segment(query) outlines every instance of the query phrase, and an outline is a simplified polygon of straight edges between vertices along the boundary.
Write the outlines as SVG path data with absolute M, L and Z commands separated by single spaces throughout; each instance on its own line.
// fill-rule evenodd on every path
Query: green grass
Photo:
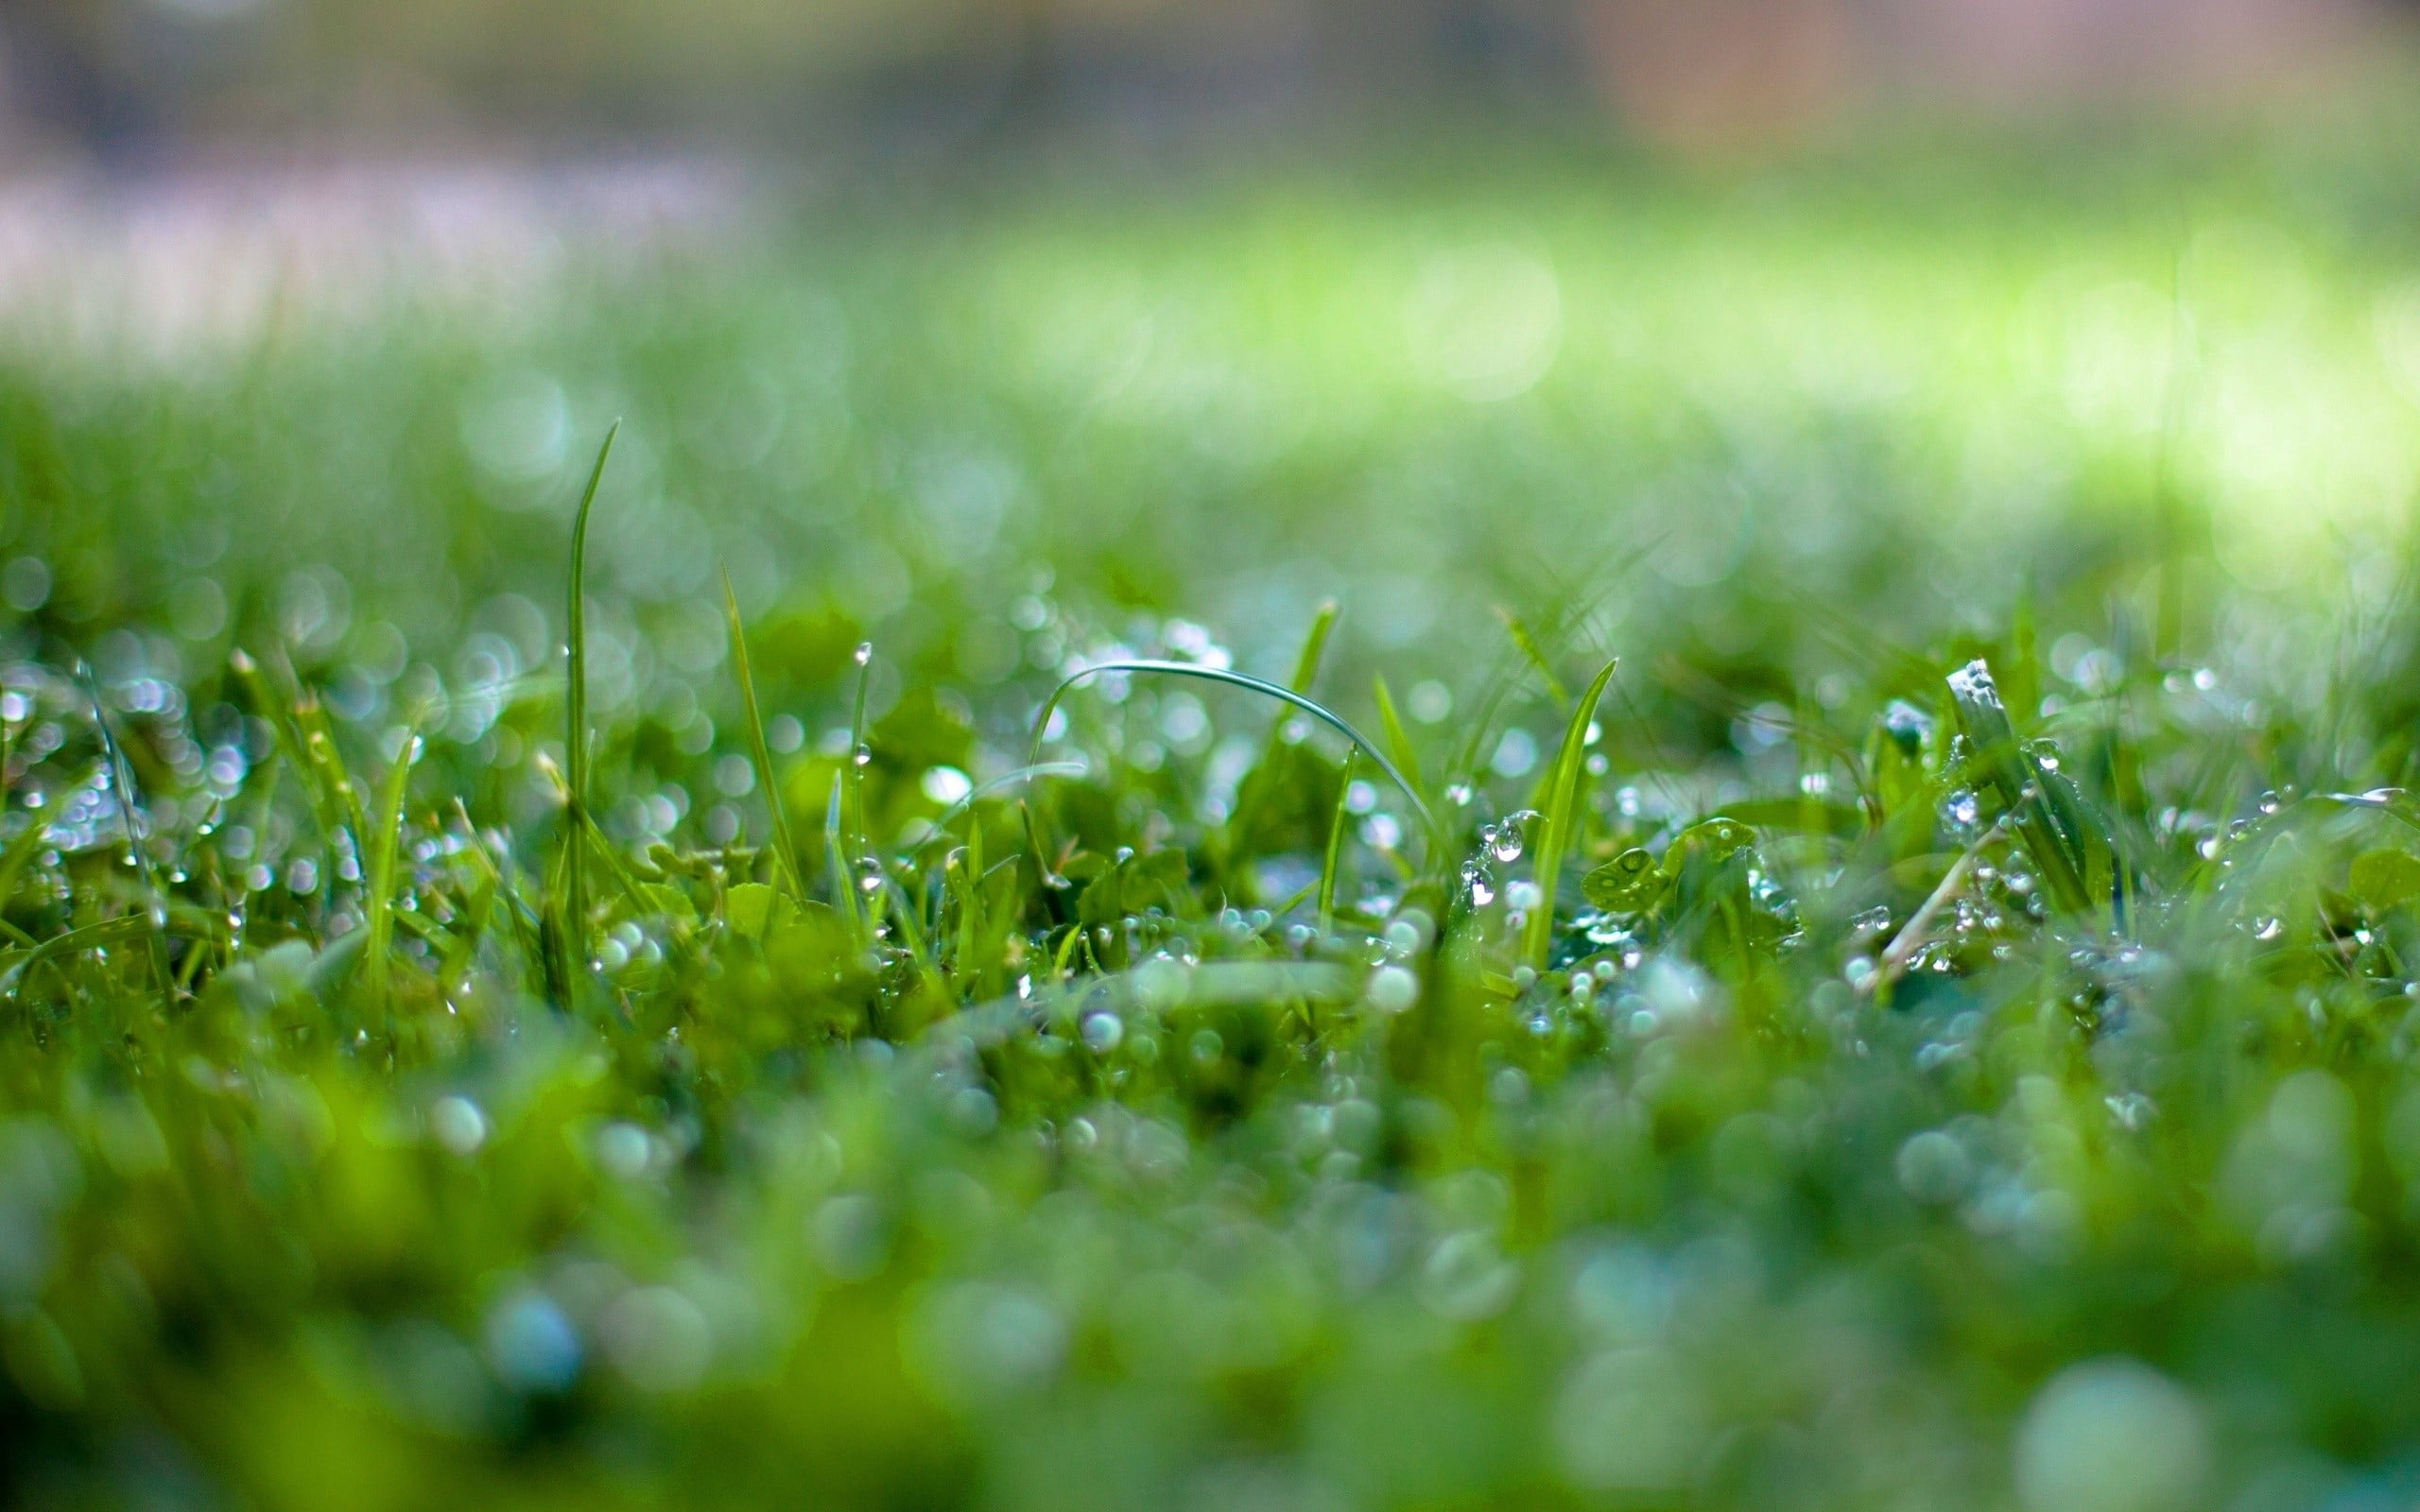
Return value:
M 2420 627 L 2403 507 L 2420 455 L 2420 247 L 2400 206 L 2419 133 L 2339 119 L 2182 140 L 1906 149 L 1694 178 L 1551 142 L 1269 167 L 1166 191 L 1023 180 L 922 210 L 835 199 L 749 246 L 571 273 L 548 303 L 499 312 L 412 298 L 161 370 L 134 353 L 21 339 L 0 365 L 0 1478 L 26 1505 L 438 1506 L 2259 1508 L 2394 1503 L 2420 1479 L 2419 804 L 2411 800 Z

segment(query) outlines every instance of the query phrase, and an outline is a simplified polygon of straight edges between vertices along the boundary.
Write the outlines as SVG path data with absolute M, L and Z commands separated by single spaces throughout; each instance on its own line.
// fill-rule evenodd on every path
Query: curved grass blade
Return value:
M 1421 794 L 1376 745 L 1337 713 L 1299 692 L 1246 674 L 1187 662 L 1139 659 L 1100 662 L 1079 669 L 1062 680 L 1041 707 L 1036 716 L 1028 767 L 1039 767 L 1043 734 L 1062 697 L 1079 681 L 1102 673 L 1146 674 L 1188 677 L 1248 690 L 1283 701 L 1321 720 L 1361 749 L 1410 802 L 1433 834 L 1437 819 Z
M 30 969 L 45 961 L 87 950 L 99 949 L 147 936 L 156 941 L 157 936 L 143 916 L 131 914 L 83 927 L 54 937 L 19 955 L 0 971 L 0 981 L 13 999 Z
M 759 787 L 764 792 L 769 814 L 778 876 L 788 884 L 794 901 L 804 905 L 807 896 L 798 866 L 798 853 L 786 812 L 786 806 L 776 777 L 752 676 L 742 619 L 727 568 L 722 576 L 728 630 L 735 671 L 743 700 L 743 708 Z
M 948 839 L 948 827 L 961 815 L 969 811 L 978 799 L 1038 776 L 1083 776 L 1088 769 L 1084 763 L 1074 761 L 1058 761 L 1019 767 L 977 786 L 942 812 L 932 822 L 932 829 L 910 851 L 911 855 Z
M 593 507 L 621 422 L 616 419 L 605 435 L 575 517 L 568 578 L 566 778 L 570 834 L 566 857 L 563 950 L 568 957 L 562 978 L 567 985 L 584 981 L 590 954 L 587 936 L 588 908 L 585 842 L 590 820 L 587 804 L 589 762 L 584 591 L 586 540 Z
M 1619 662 L 1616 658 L 1605 664 L 1576 705 L 1549 775 L 1543 808 L 1546 825 L 1535 862 L 1535 882 L 1541 896 L 1524 924 L 1523 955 L 1533 969 L 1544 971 L 1552 937 L 1553 913 L 1562 861 L 1578 828 L 1579 787 L 1585 758 L 1587 732 L 1599 703 Z

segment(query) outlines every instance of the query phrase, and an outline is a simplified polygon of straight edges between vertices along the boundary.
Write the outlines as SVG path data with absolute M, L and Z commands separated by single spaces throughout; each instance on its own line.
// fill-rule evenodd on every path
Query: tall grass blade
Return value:
M 584 590 L 586 542 L 593 507 L 621 422 L 617 419 L 608 429 L 582 494 L 575 518 L 568 577 L 567 614 L 566 783 L 569 835 L 566 859 L 562 949 L 568 957 L 562 978 L 569 985 L 585 981 L 591 954 L 588 941 L 588 896 L 585 851 L 590 819 L 587 806 L 590 760 L 587 697 Z
M 1608 661 L 1575 706 L 1549 775 L 1543 808 L 1545 826 L 1535 863 L 1535 882 L 1541 897 L 1524 923 L 1522 956 L 1533 969 L 1544 971 L 1552 940 L 1553 913 L 1562 862 L 1579 827 L 1580 780 L 1584 767 L 1588 730 L 1602 695 L 1618 666 L 1618 659 Z

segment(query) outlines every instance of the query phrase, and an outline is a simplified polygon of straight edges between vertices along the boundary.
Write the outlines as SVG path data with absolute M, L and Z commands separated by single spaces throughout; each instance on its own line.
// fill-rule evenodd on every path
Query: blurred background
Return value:
M 561 515 L 607 421 L 629 421 L 606 500 L 621 520 L 601 580 L 640 646 L 729 559 L 750 610 L 841 611 L 931 679 L 991 687 L 1008 673 L 988 641 L 1031 581 L 1049 579 L 1109 644 L 1132 610 L 1192 615 L 1274 666 L 1322 597 L 1346 601 L 1345 656 L 1457 667 L 1488 607 L 1591 596 L 1599 570 L 1628 574 L 1604 632 L 1731 668 L 1816 656 L 1772 595 L 1893 584 L 1867 626 L 1919 641 L 2028 593 L 2098 621 L 2155 567 L 2163 641 L 2236 593 L 2385 591 L 2420 458 L 2420 132 L 2409 0 L 11 0 L 0 9 L 0 387 L 20 396 L 4 433 L 22 476 L 77 478 L 0 520 L 0 546 L 43 564 L 37 605 L 67 632 L 144 618 L 186 590 L 228 603 L 214 634 L 279 613 L 302 578 L 353 585 L 358 614 L 441 665 L 497 593 L 550 603 Z M 633 700 L 687 695 L 671 662 L 631 680 Z M 1030 651 L 1036 679 L 1076 642 Z
M 2392 0 L 1241 0 L 1212 6 L 1145 0 L 438 0 L 405 7 L 361 0 L 13 0 L 0 14 L 0 137 L 19 160 L 60 151 L 132 163 L 233 145 L 320 154 L 348 147 L 457 147 L 503 134 L 562 146 L 708 140 L 786 151 L 918 138 L 960 141 L 1076 128 L 1140 132 L 1298 124 L 1375 106 L 1599 112 L 1648 138 L 1702 148 L 1768 144 L 1879 110 L 2032 112 L 2225 94 L 2321 78 L 2407 24 Z
M 2271 601 L 2382 602 L 2397 582 L 2420 448 L 2420 6 L 2402 0 L 9 0 L 0 20 L 0 472 L 19 480 L 0 544 L 40 586 L 9 601 L 75 641 L 130 624 L 193 654 L 273 626 L 304 662 L 460 681 L 463 638 L 513 618 L 525 666 L 543 659 L 568 504 L 607 423 L 628 422 L 604 496 L 600 622 L 631 654 L 601 697 L 689 727 L 715 563 L 732 563 L 746 610 L 873 634 L 910 677 L 966 689 L 1011 747 L 1035 685 L 1090 649 L 1153 644 L 1159 616 L 1212 627 L 1248 665 L 1279 675 L 1315 604 L 1342 599 L 1344 676 L 1464 677 L 1493 609 L 1601 604 L 1590 635 L 1728 680 L 1818 681 L 1840 656 L 1781 603 L 1856 604 L 1859 634 L 1926 644 L 2018 602 L 2171 655 L 2197 633 L 2252 657 L 2283 654 L 2243 624 Z M 827 668 L 803 652 L 786 696 L 823 696 Z M 1045 588 L 1067 622 L 1010 633 Z M 180 629 L 173 604 L 219 605 Z

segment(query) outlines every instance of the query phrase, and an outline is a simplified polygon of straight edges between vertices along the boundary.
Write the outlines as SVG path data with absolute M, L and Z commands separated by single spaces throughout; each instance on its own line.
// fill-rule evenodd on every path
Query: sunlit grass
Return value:
M 1696 177 L 1543 143 L 1492 174 L 1374 158 L 1115 198 L 1028 181 L 940 214 L 835 201 L 765 239 L 573 281 L 510 316 L 418 293 L 370 318 L 320 315 L 170 368 L 23 335 L 0 386 L 0 1467 L 29 1503 L 1439 1506 L 2295 1506 L 2398 1490 L 2420 1419 L 2409 1270 L 2420 1214 L 2413 606 L 2402 540 L 2415 252 L 2364 198 L 2400 149 L 2274 136 L 2216 147 L 1912 151 Z

